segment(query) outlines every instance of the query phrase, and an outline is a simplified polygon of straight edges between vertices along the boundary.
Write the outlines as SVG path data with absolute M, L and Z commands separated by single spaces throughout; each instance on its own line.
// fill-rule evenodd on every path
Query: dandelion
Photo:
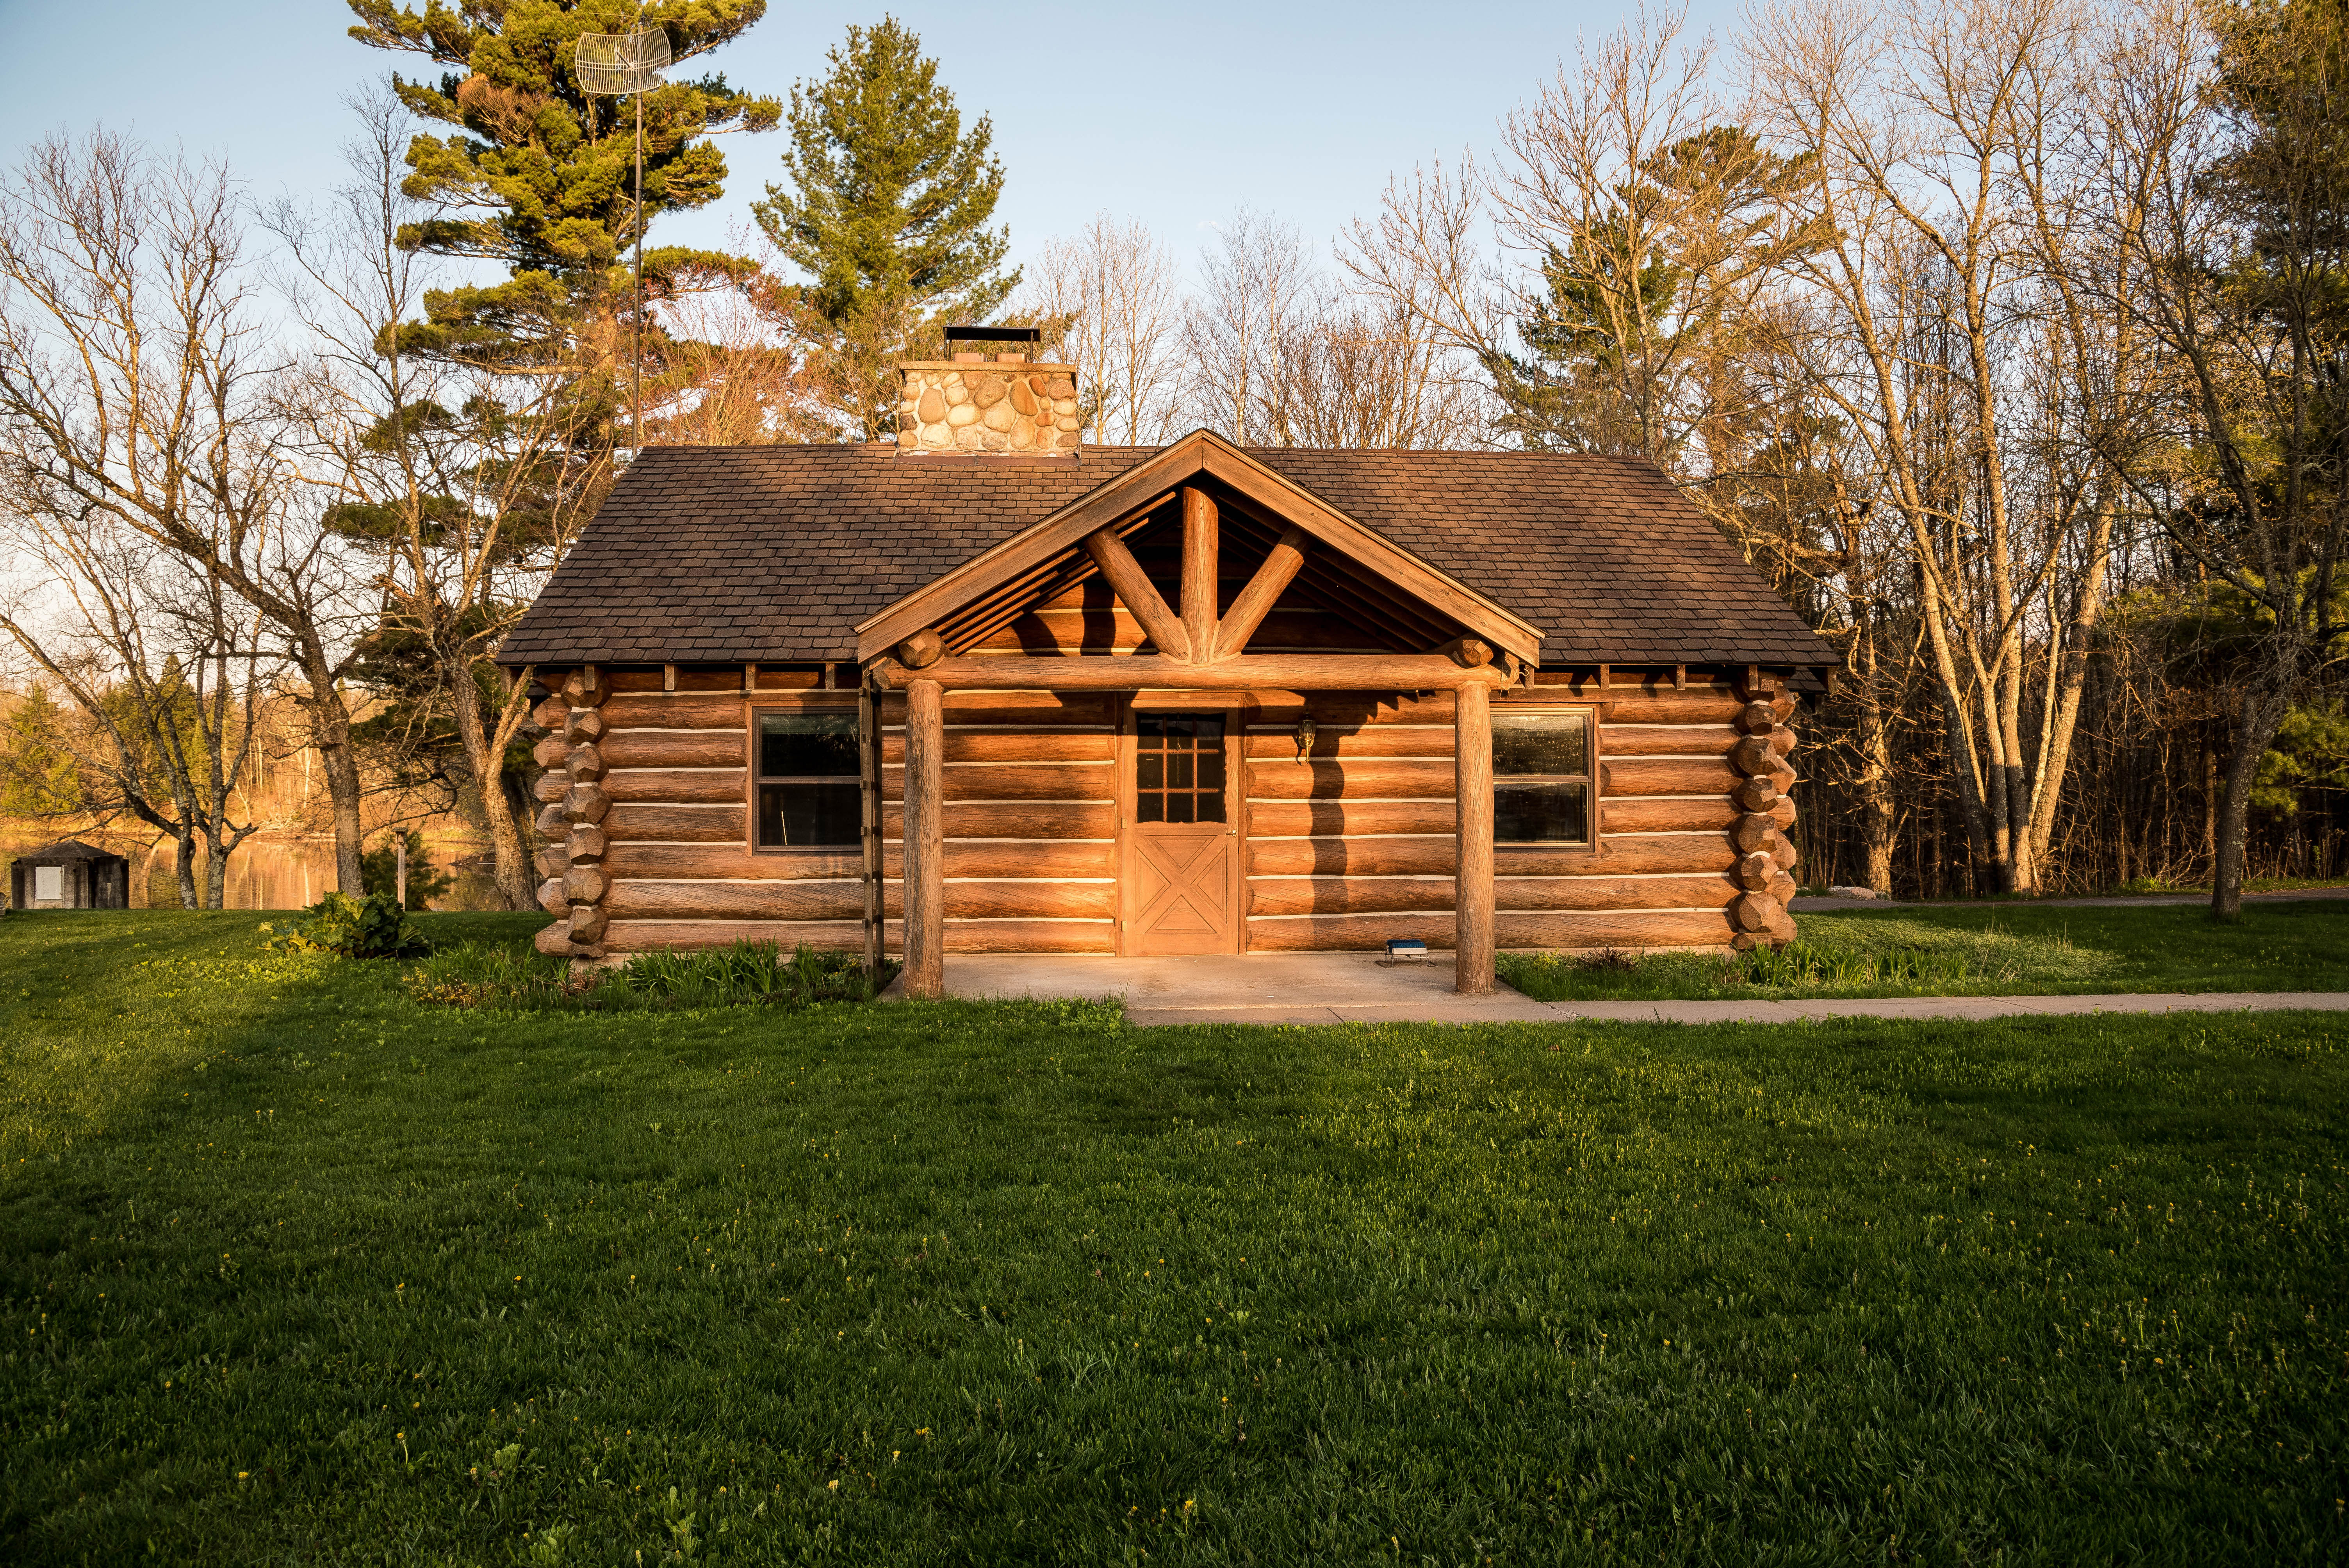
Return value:
M 837 1479 L 830 1480 L 827 1484 L 828 1490 L 837 1492 L 840 1484 Z

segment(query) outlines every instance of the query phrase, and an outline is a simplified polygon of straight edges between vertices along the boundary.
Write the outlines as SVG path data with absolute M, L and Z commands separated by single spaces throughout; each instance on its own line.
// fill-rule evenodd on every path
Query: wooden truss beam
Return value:
M 1488 688 L 1507 685 L 1508 676 L 1496 665 L 1464 665 L 1443 655 L 1268 655 L 1226 657 L 1204 665 L 1162 655 L 1141 655 L 1102 657 L 1017 658 L 988 656 L 947 657 L 915 672 L 890 656 L 874 661 L 873 676 L 885 689 L 902 689 L 916 680 L 935 681 L 942 689 L 1098 690 L 1155 688 L 1416 691 L 1451 690 L 1475 684 Z

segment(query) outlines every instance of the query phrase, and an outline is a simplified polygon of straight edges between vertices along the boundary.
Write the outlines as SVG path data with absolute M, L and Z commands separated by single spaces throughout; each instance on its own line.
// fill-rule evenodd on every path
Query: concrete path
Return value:
M 1797 896 L 1789 905 L 1795 913 L 1871 910 L 1931 908 L 2082 907 L 2126 907 L 2208 905 L 2211 895 L 2204 893 L 2117 895 L 2046 899 L 1987 900 L 1898 903 L 1891 900 L 1826 895 Z M 2244 893 L 2245 902 L 2290 902 L 2349 899 L 2349 886 Z
M 1105 999 L 1121 1001 L 1133 1025 L 1560 1022 L 1580 1019 L 1638 1022 L 1787 1022 L 1855 1016 L 1976 1019 L 2024 1016 L 2300 1009 L 2349 1011 L 2349 993 L 2170 994 L 1782 1001 L 1754 999 L 1541 1002 L 1504 986 L 1487 997 L 1459 996 L 1449 956 L 1438 954 L 1424 962 L 1388 965 L 1371 954 L 1298 954 L 1221 957 L 1139 958 L 1029 954 L 957 954 L 946 959 L 946 986 L 949 995 L 975 998 Z

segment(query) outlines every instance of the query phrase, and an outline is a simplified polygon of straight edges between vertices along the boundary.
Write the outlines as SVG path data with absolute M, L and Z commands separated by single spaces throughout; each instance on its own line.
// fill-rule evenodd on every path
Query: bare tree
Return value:
M 400 356 L 394 329 L 420 303 L 430 263 L 397 242 L 415 215 L 401 190 L 400 150 L 409 138 L 405 110 L 387 94 L 357 99 L 362 129 L 348 150 L 355 176 L 328 220 L 316 223 L 285 205 L 270 215 L 293 272 L 287 295 L 316 346 L 285 387 L 281 410 L 301 481 L 321 508 L 328 528 L 379 553 L 378 638 L 410 639 L 427 654 L 490 832 L 500 894 L 508 908 L 529 908 L 536 879 L 524 824 L 506 787 L 507 756 L 528 717 L 528 668 L 509 686 L 488 660 L 584 522 L 610 479 L 603 463 L 578 461 L 574 440 L 595 405 L 542 366 L 528 376 Z
M 1204 257 L 1204 292 L 1191 301 L 1183 323 L 1184 353 L 1191 380 L 1187 397 L 1198 418 L 1241 445 L 1295 446 L 1290 397 L 1299 382 L 1288 357 L 1307 336 L 1307 325 L 1317 305 L 1318 280 L 1301 239 L 1288 226 L 1245 209 L 1222 227 Z
M 0 624 L 24 655 L 57 682 L 76 704 L 75 722 L 65 731 L 84 784 L 83 802 L 103 817 L 125 813 L 172 839 L 182 908 L 222 908 L 229 857 L 260 825 L 237 799 L 265 681 L 274 668 L 258 648 L 258 617 L 227 593 L 217 578 L 104 520 L 56 511 L 38 490 L 10 496 L 13 576 L 32 602 L 54 607 L 47 626 L 24 607 L 0 615 Z M 205 885 L 195 882 L 199 841 L 204 846 Z
M 117 529 L 183 558 L 264 616 L 305 682 L 302 701 L 332 798 L 339 886 L 355 893 L 361 888 L 360 788 L 348 709 L 337 686 L 348 660 L 345 588 L 334 541 L 319 531 L 282 526 L 275 474 L 254 436 L 264 418 L 264 374 L 250 361 L 258 333 L 235 191 L 224 169 L 153 157 L 133 142 L 101 132 L 80 140 L 57 136 L 36 145 L 0 193 L 0 456 L 10 489 L 27 506 Z
M 2205 600 L 2231 595 L 2243 650 L 2222 668 L 2230 741 L 2212 839 L 2214 917 L 2239 919 L 2250 801 L 2261 760 L 2296 700 L 2341 659 L 2349 627 L 2341 577 L 2349 519 L 2349 325 L 2341 305 L 2341 279 L 2349 273 L 2349 163 L 2341 157 L 2349 27 L 2337 5 L 2206 9 L 2156 0 L 2112 57 L 2101 98 L 2117 194 L 2110 211 L 2124 289 L 2116 301 L 2164 352 L 2160 438 L 2114 454 L 2137 500 L 2209 584 Z
M 1076 237 L 1049 242 L 1025 269 L 1024 312 L 1043 320 L 1068 322 L 1054 346 L 1062 359 L 1075 366 L 1092 439 L 1105 444 L 1157 446 L 1173 438 L 1179 417 L 1180 374 L 1174 354 L 1181 339 L 1182 302 L 1172 255 L 1138 220 L 1117 221 L 1103 213 L 1093 218 Z

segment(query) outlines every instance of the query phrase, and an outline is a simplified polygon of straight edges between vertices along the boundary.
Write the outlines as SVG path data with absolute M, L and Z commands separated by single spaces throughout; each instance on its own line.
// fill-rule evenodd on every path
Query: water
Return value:
M 331 838 L 271 836 L 252 838 L 230 853 L 223 899 L 227 908 L 243 910 L 292 910 L 312 905 L 336 886 L 335 847 Z M 431 859 L 444 871 L 456 857 L 454 889 L 428 906 L 442 912 L 499 909 L 487 849 L 460 845 L 432 845 Z M 147 850 L 130 851 L 132 907 L 166 909 L 179 907 L 176 844 L 167 839 Z M 197 872 L 201 895 L 203 871 L 200 847 Z

